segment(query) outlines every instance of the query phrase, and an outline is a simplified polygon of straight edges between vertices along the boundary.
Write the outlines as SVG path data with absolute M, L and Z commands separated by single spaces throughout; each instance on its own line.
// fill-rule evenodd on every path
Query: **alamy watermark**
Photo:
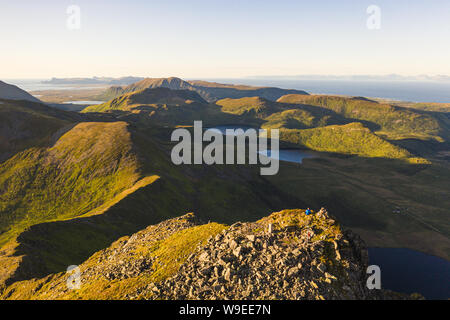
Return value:
M 66 22 L 66 27 L 70 30 L 77 30 L 81 29 L 81 8 L 77 5 L 71 5 L 66 8 L 66 13 L 68 16 Z
M 81 275 L 80 268 L 76 265 L 72 265 L 67 268 L 66 273 L 70 275 L 69 276 L 66 281 L 66 285 L 69 290 L 77 290 L 81 288 Z
M 366 21 L 366 25 L 369 30 L 377 30 L 381 29 L 381 9 L 379 6 L 375 5 L 371 5 L 367 8 L 366 13 L 370 15 L 369 16 Z
M 367 278 L 366 285 L 369 290 L 377 289 L 381 289 L 381 271 L 379 266 L 377 265 L 371 265 L 367 267 L 366 273 L 371 275 Z
M 243 129 L 227 129 L 224 135 L 221 131 L 212 129 L 203 130 L 202 121 L 194 121 L 193 134 L 193 139 L 190 131 L 185 128 L 178 128 L 173 131 L 171 137 L 171 141 L 178 142 L 173 148 L 171 154 L 172 162 L 177 165 L 184 164 L 204 164 L 208 165 L 217 164 L 246 164 L 247 159 L 249 164 L 260 164 L 268 167 L 260 168 L 260 175 L 274 175 L 278 173 L 279 167 L 279 129 L 270 129 L 270 138 L 268 130 L 262 129 L 248 129 L 244 131 Z M 203 150 L 203 142 L 209 142 L 209 143 Z M 266 157 L 265 153 L 269 150 L 271 155 Z M 267 142 L 270 141 L 270 148 Z M 247 157 L 247 147 L 248 149 L 248 158 Z

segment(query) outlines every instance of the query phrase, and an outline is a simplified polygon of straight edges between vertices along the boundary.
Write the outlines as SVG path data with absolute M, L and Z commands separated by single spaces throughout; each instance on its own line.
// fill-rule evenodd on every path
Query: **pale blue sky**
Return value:
M 0 78 L 33 78 L 91 76 L 123 76 L 128 75 L 156 77 L 173 75 L 188 78 L 217 78 L 265 75 L 330 74 L 381 74 L 396 73 L 405 75 L 428 74 L 450 74 L 450 0 L 339 0 L 279 0 L 275 1 L 255 0 L 229 0 L 225 1 L 205 0 L 178 1 L 58 0 L 0 0 Z M 81 30 L 66 29 L 66 8 L 73 3 L 81 8 Z M 373 3 L 381 8 L 381 30 L 367 30 L 366 23 L 368 16 L 366 9 Z

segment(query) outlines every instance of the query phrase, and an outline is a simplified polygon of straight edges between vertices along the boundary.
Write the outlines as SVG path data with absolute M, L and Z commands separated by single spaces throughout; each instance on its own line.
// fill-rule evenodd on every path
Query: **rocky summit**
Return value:
M 344 230 L 325 209 L 307 216 L 303 209 L 279 211 L 256 222 L 238 223 L 228 226 L 215 223 L 202 223 L 192 213 L 153 225 L 129 237 L 123 237 L 104 250 L 97 252 L 80 266 L 80 288 L 72 291 L 66 284 L 71 274 L 65 273 L 50 275 L 44 278 L 17 282 L 4 290 L 1 297 L 13 299 L 29 298 L 42 299 L 90 299 L 95 292 L 96 298 L 115 299 L 290 299 L 326 300 L 331 299 L 405 299 L 411 297 L 383 290 L 370 290 L 366 287 L 368 258 L 366 246 L 359 236 L 349 230 Z
M 151 284 L 148 289 L 153 293 L 152 298 L 161 299 L 307 299 L 376 299 L 393 297 L 393 293 L 381 292 L 372 292 L 366 288 L 368 257 L 367 250 L 361 238 L 349 230 L 342 231 L 336 220 L 330 217 L 324 208 L 318 214 L 306 216 L 303 210 L 287 210 L 275 213 L 254 223 L 236 223 L 208 240 L 206 245 L 198 248 L 181 267 L 176 275 L 159 284 Z

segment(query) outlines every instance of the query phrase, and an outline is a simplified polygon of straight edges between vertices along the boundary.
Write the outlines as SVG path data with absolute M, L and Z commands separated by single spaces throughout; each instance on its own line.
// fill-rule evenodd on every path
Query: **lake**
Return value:
M 369 263 L 380 266 L 381 272 L 381 280 L 383 288 L 399 292 L 410 293 L 419 292 L 428 299 L 446 299 L 450 298 L 450 262 L 444 259 L 413 250 L 404 248 L 369 248 Z
M 96 105 L 104 103 L 106 101 L 67 101 L 63 103 L 66 104 L 70 104 L 87 105 Z
M 313 158 L 318 156 L 318 154 L 311 151 L 302 150 L 296 149 L 280 149 L 279 154 L 277 158 L 281 161 L 284 161 L 296 163 L 302 163 L 302 160 L 306 158 Z M 205 129 L 210 130 L 222 133 L 223 135 L 227 135 L 231 134 L 232 135 L 237 136 L 236 132 L 227 132 L 227 130 L 234 130 L 241 129 L 245 131 L 249 129 L 258 129 L 253 127 L 245 125 L 224 125 Z M 267 157 L 272 158 L 271 150 L 265 150 L 257 152 L 262 155 Z
M 279 154 L 277 158 L 281 161 L 283 161 L 297 163 L 301 164 L 303 159 L 310 158 L 315 158 L 319 156 L 315 153 L 310 151 L 301 150 L 297 149 L 279 149 Z M 275 158 L 271 156 L 271 150 L 267 150 L 265 151 L 260 151 L 259 153 L 270 158 Z

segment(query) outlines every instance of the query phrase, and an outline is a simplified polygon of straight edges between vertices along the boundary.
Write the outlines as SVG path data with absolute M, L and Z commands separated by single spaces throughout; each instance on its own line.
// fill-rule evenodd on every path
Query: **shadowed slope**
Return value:
M 57 110 L 49 107 L 43 104 L 26 101 L 0 100 L 0 162 L 14 154 L 31 146 L 42 146 L 50 143 L 54 135 L 77 122 L 82 121 L 82 116 L 78 114 Z
M 0 99 L 19 100 L 25 100 L 35 102 L 40 102 L 40 100 L 31 95 L 25 91 L 14 85 L 8 84 L 2 81 L 0 81 Z

